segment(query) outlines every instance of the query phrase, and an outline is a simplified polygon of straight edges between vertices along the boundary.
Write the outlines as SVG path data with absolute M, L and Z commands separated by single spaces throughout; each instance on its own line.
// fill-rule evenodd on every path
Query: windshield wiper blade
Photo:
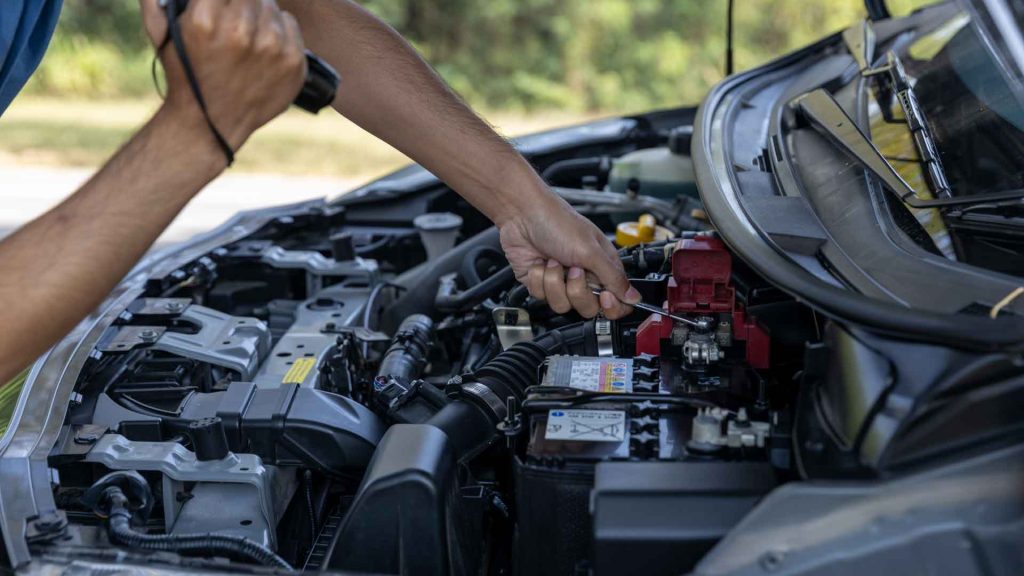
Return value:
M 936 198 L 950 198 L 952 194 L 931 130 L 919 105 L 914 89 L 911 85 L 901 60 L 892 50 L 887 55 L 887 64 L 878 68 L 862 71 L 862 76 L 879 76 L 879 90 L 889 95 L 889 98 L 880 97 L 879 105 L 887 121 L 892 121 L 890 112 L 887 116 L 884 112 L 890 110 L 891 96 L 895 95 L 902 111 L 906 123 L 930 188 Z M 883 80 L 888 75 L 888 81 Z
M 884 188 L 897 196 L 901 201 L 914 208 L 936 208 L 1005 201 L 1024 198 L 1024 189 L 1011 190 L 957 197 L 948 197 L 926 200 L 918 198 L 915 191 L 897 172 L 843 109 L 826 90 L 819 88 L 798 98 L 795 105 L 813 127 L 854 158 L 874 176 L 883 182 Z

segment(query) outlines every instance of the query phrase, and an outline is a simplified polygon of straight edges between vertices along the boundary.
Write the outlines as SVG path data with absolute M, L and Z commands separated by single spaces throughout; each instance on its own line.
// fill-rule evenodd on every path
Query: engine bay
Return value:
M 698 109 L 682 108 L 594 122 L 517 139 L 516 146 L 557 194 L 613 240 L 630 283 L 660 314 L 638 308 L 619 320 L 556 312 L 517 283 L 491 222 L 426 170 L 413 165 L 335 198 L 242 213 L 216 230 L 151 256 L 124 279 L 103 306 L 32 367 L 0 457 L 0 525 L 9 564 L 30 573 L 102 574 L 136 568 L 155 574 L 320 571 L 359 574 L 677 575 L 953 572 L 1020 573 L 1023 526 L 1024 433 L 1018 408 L 1024 404 L 1019 316 L 1007 310 L 1020 288 L 1001 300 L 975 297 L 982 272 L 939 259 L 944 275 L 913 271 L 942 256 L 915 254 L 888 223 L 892 200 L 792 105 L 793 96 L 829 84 L 835 106 L 855 92 L 849 111 L 862 108 L 858 45 L 909 38 L 902 23 L 853 29 L 718 85 Z M 836 243 L 808 198 L 819 197 L 849 239 L 892 242 L 892 252 Z M 955 307 L 937 310 L 878 297 L 879 278 L 927 304 L 942 290 Z M 844 274 L 845 246 L 853 246 L 874 274 Z M 814 175 L 814 189 L 798 186 L 793 166 Z M 800 141 L 805 145 L 806 162 L 783 153 Z
M 449 192 L 438 192 L 426 203 L 432 222 L 373 204 L 309 209 L 276 218 L 258 230 L 146 281 L 145 290 L 106 329 L 80 372 L 64 427 L 49 458 L 60 529 L 37 528 L 29 540 L 98 551 L 117 545 L 135 554 L 173 553 L 188 566 L 210 567 L 210 557 L 227 558 L 232 566 L 384 573 L 620 574 L 642 553 L 648 574 L 689 570 L 765 493 L 796 476 L 792 434 L 806 347 L 822 340 L 824 326 L 814 313 L 749 270 L 703 220 L 689 181 L 675 203 L 637 193 L 652 166 L 633 160 L 610 172 L 594 172 L 602 163 L 565 162 L 544 174 L 551 182 L 578 186 L 557 191 L 619 242 L 621 262 L 646 302 L 659 304 L 684 321 L 637 310 L 620 321 L 555 313 L 517 284 L 498 245 L 497 231 Z

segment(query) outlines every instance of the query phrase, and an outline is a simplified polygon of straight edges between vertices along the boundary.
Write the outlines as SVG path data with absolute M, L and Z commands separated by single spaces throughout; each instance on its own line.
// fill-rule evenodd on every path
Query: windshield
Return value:
M 947 178 L 955 195 L 970 195 L 1024 187 L 1024 114 L 1017 83 L 996 53 L 997 45 L 986 38 L 981 26 L 971 25 L 972 16 L 963 11 L 934 31 L 908 44 L 904 61 L 908 74 L 916 79 L 915 94 L 930 125 Z
M 946 10 L 944 16 L 897 40 L 892 47 L 904 69 L 930 133 L 951 194 L 957 198 L 1024 188 L 1024 92 L 1018 67 L 990 14 L 965 6 L 958 10 Z M 1024 275 L 1024 252 L 1021 248 L 1020 228 L 1024 223 L 1024 211 L 1019 201 L 998 204 L 988 203 L 943 211 L 936 209 L 909 209 L 930 239 L 929 245 L 947 258 L 1018 276 Z M 873 142 L 921 199 L 933 198 L 921 158 L 898 101 L 876 90 L 870 101 L 870 132 Z

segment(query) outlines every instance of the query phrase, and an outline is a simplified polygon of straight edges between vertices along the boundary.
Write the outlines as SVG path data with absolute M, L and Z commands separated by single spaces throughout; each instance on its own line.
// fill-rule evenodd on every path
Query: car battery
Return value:
M 526 452 L 527 461 L 546 463 L 559 460 L 587 463 L 609 459 L 656 459 L 663 455 L 670 458 L 678 457 L 682 452 L 676 445 L 686 441 L 690 421 L 697 410 L 681 404 L 670 408 L 648 401 L 638 400 L 634 392 L 645 391 L 658 392 L 660 388 L 658 361 L 654 358 L 587 357 L 583 356 L 552 356 L 547 359 L 541 378 L 541 387 L 535 390 L 534 398 L 564 391 L 563 397 L 576 395 L 581 402 L 576 405 L 528 411 L 529 440 Z
M 682 453 L 671 446 L 685 439 L 690 420 L 697 410 L 683 407 L 688 414 L 663 413 L 653 404 L 633 401 L 632 396 L 638 386 L 653 389 L 658 386 L 650 380 L 658 374 L 646 359 L 600 357 L 552 356 L 547 360 L 538 386 L 523 406 L 528 443 L 515 462 L 516 493 L 530 495 L 516 502 L 521 528 L 518 537 L 517 574 L 570 574 L 586 572 L 586 562 L 591 556 L 591 524 L 589 506 L 596 464 L 603 461 L 624 461 L 658 459 L 661 454 Z M 531 402 L 544 399 L 549 393 L 564 396 L 579 394 L 603 398 L 598 402 L 583 402 L 578 405 L 534 410 L 530 408 Z
M 517 558 L 519 574 L 562 574 L 585 573 L 593 556 L 590 507 L 597 465 L 616 462 L 625 466 L 661 462 L 697 463 L 753 459 L 763 461 L 767 424 L 762 422 L 745 422 L 736 417 L 740 410 L 709 409 L 674 382 L 678 379 L 664 367 L 664 358 L 645 355 L 632 358 L 567 356 L 549 356 L 539 376 L 540 385 L 532 388 L 522 406 L 522 420 L 526 430 L 526 447 L 518 451 L 515 463 L 516 493 L 530 495 L 516 502 L 520 528 Z M 722 390 L 702 392 L 712 397 L 726 394 Z

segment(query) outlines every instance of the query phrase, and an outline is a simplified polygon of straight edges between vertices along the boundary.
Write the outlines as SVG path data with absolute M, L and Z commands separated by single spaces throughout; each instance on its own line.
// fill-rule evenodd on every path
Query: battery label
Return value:
M 545 438 L 549 440 L 598 441 L 621 441 L 625 440 L 626 424 L 626 416 L 624 411 L 595 410 L 568 410 L 554 409 L 549 411 L 545 433 Z
M 569 382 L 569 387 L 595 392 L 622 393 L 631 391 L 631 370 L 627 362 L 619 360 L 575 360 L 572 365 Z
M 556 356 L 549 359 L 543 384 L 547 385 L 569 387 L 595 393 L 625 393 L 632 392 L 632 359 L 587 357 Z

